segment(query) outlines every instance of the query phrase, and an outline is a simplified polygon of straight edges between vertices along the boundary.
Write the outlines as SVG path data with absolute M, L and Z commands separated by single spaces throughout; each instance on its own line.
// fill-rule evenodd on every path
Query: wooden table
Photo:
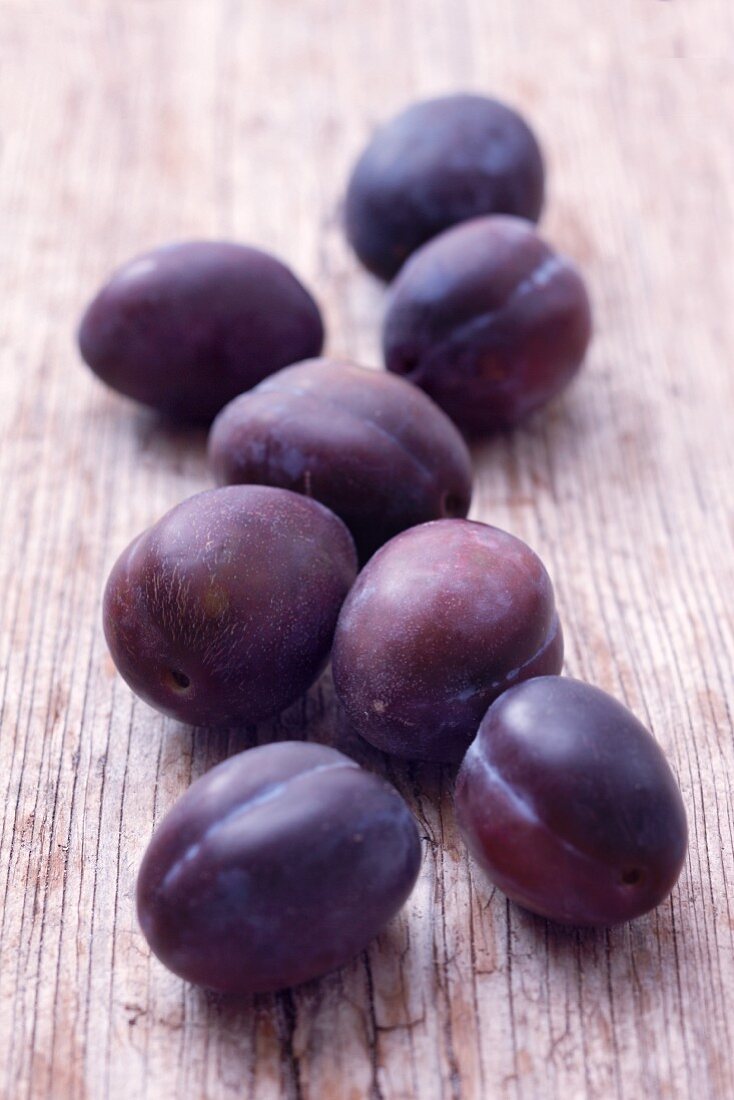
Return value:
M 734 1095 L 734 886 L 732 788 L 734 277 L 734 9 L 728 0 L 241 0 L 0 0 L 0 602 L 2 967 L 0 973 L 0 1093 L 3 1098 L 302 1098 L 309 1100 L 629 1097 L 723 1099 Z M 650 724 L 677 771 L 690 816 L 691 846 L 682 877 L 669 902 L 631 926 L 586 934 L 553 927 L 510 906 L 473 868 L 456 836 L 448 772 L 390 765 L 351 742 L 351 750 L 392 777 L 418 816 L 426 850 L 420 883 L 406 910 L 365 954 L 339 973 L 294 992 L 235 1005 L 185 986 L 150 958 L 133 913 L 136 870 L 154 824 L 195 776 L 256 738 L 251 730 L 219 738 L 167 722 L 134 698 L 114 672 L 100 630 L 100 591 L 111 562 L 127 540 L 182 497 L 208 485 L 203 436 L 174 432 L 98 385 L 78 361 L 73 332 L 82 305 L 111 267 L 156 242 L 191 236 L 233 237 L 265 246 L 286 257 L 318 294 L 329 322 L 328 349 L 376 365 L 383 290 L 358 268 L 342 237 L 339 208 L 347 169 L 375 122 L 413 98 L 458 87 L 493 91 L 528 111 L 546 147 L 552 179 L 544 232 L 583 265 L 593 293 L 597 337 L 584 374 L 562 400 L 522 431 L 478 448 L 475 516 L 510 529 L 537 548 L 554 577 L 568 639 L 567 670 L 616 694 Z M 256 737 L 340 736 L 328 680 Z

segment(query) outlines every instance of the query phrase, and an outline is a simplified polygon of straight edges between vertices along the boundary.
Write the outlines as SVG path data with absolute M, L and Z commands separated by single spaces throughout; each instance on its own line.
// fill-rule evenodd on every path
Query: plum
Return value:
M 591 309 L 585 285 L 574 265 L 551 249 L 528 222 L 516 218 L 497 216 L 471 220 L 440 235 L 414 254 L 391 288 L 383 329 L 383 348 L 386 367 L 424 389 L 467 434 L 480 434 L 513 427 L 560 392 L 579 370 L 591 337 Z
M 266 379 L 254 390 L 235 399 L 219 415 L 210 431 L 209 461 L 219 484 L 262 483 L 299 491 L 327 505 L 343 519 L 351 531 L 363 562 L 382 544 L 407 527 L 446 516 L 466 516 L 470 504 L 472 476 L 470 455 L 462 438 L 448 417 L 424 393 L 397 377 L 344 362 L 319 359 L 289 367 Z
M 546 676 L 514 686 L 491 705 L 461 766 L 456 783 L 455 802 L 459 826 L 472 853 L 492 881 L 513 900 L 533 912 L 565 924 L 595 926 L 628 921 L 658 905 L 668 895 L 680 874 L 687 847 L 686 814 L 678 785 L 659 746 L 642 724 L 620 703 L 596 687 L 568 678 Z
M 190 241 L 161 247 L 135 258 L 116 271 L 87 308 L 80 325 L 78 337 L 82 357 L 96 374 L 114 389 L 172 418 L 194 422 L 209 422 L 229 400 L 290 363 L 319 354 L 325 337 L 320 312 L 312 297 L 284 264 L 264 251 L 234 243 L 217 241 Z
M 283 742 L 255 748 L 231 758 L 198 779 L 178 800 L 155 831 L 138 875 L 137 900 L 140 925 L 155 955 L 173 972 L 191 982 L 228 993 L 259 993 L 278 990 L 310 980 L 343 965 L 366 946 L 408 899 L 419 871 L 421 855 L 417 826 L 403 799 L 391 786 L 333 748 L 301 742 Z
M 459 761 L 470 744 L 490 703 L 509 686 L 529 677 L 560 671 L 563 653 L 562 635 L 550 579 L 538 556 L 520 539 L 493 527 L 459 518 L 431 522 L 403 532 L 378 551 L 361 573 L 342 608 L 334 639 L 332 666 L 337 695 L 352 725 L 365 740 L 389 753 L 406 758 L 444 762 Z
M 386 280 L 392 278 L 413 251 L 439 233 L 464 220 L 490 214 L 511 214 L 537 221 L 541 213 L 544 191 L 544 166 L 538 142 L 523 118 L 514 110 L 496 100 L 478 95 L 456 94 L 414 104 L 378 129 L 357 163 L 348 184 L 345 209 L 347 235 L 360 260 L 372 273 Z
M 130 544 L 113 567 L 104 593 L 104 630 L 113 660 L 128 685 L 150 705 L 180 720 L 196 725 L 229 725 L 273 716 L 310 687 L 327 662 L 339 609 L 356 575 L 356 555 L 351 537 L 343 522 L 321 504 L 283 489 L 257 486 L 235 486 L 202 492 L 176 506 Z

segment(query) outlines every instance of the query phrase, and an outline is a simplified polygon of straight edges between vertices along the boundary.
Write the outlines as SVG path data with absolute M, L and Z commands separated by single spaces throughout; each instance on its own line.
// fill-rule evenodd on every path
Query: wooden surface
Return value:
M 622 1097 L 727 1098 L 734 1095 L 733 631 L 734 169 L 734 9 L 729 0 L 241 0 L 0 0 L 0 706 L 1 927 L 0 1094 L 6 1100 L 32 1098 L 289 1098 L 347 1100 Z M 154 243 L 188 236 L 231 236 L 271 248 L 291 261 L 324 303 L 331 350 L 377 364 L 382 292 L 349 255 L 338 224 L 345 172 L 375 122 L 414 97 L 459 87 L 497 92 L 530 113 L 548 153 L 552 181 L 544 232 L 585 267 L 593 294 L 598 332 L 586 371 L 563 400 L 517 435 L 479 447 L 475 514 L 528 539 L 554 576 L 568 640 L 567 670 L 616 693 L 653 727 L 679 777 L 690 817 L 691 845 L 683 875 L 669 902 L 631 926 L 582 934 L 553 927 L 510 906 L 472 867 L 457 839 L 447 771 L 393 766 L 349 741 L 355 754 L 393 779 L 417 813 L 426 852 L 419 886 L 402 916 L 352 966 L 293 993 L 234 1005 L 185 986 L 151 959 L 135 922 L 133 896 L 137 867 L 153 826 L 193 777 L 256 738 L 251 730 L 218 738 L 165 721 L 134 699 L 112 669 L 100 630 L 100 590 L 111 562 L 125 543 L 176 501 L 209 484 L 201 437 L 172 432 L 96 383 L 78 361 L 72 335 L 81 306 L 112 266 Z M 258 737 L 341 737 L 328 680 Z

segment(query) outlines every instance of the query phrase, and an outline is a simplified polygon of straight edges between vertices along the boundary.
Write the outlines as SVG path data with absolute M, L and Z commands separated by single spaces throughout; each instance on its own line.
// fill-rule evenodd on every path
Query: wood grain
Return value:
M 0 0 L 0 702 L 1 1094 L 6 1100 L 188 1097 L 323 1100 L 729 1097 L 733 1095 L 734 925 L 732 670 L 734 663 L 733 444 L 734 356 L 734 9 L 728 0 L 241 0 Z M 217 737 L 168 723 L 134 699 L 111 667 L 99 626 L 100 589 L 121 546 L 175 502 L 208 483 L 202 437 L 173 432 L 98 385 L 78 362 L 72 337 L 80 308 L 110 267 L 151 244 L 186 236 L 233 236 L 287 256 L 325 305 L 331 350 L 377 364 L 382 291 L 355 263 L 342 239 L 338 209 L 348 166 L 375 122 L 415 97 L 458 87 L 494 91 L 529 112 L 548 151 L 552 184 L 545 233 L 584 266 L 592 288 L 598 332 L 586 371 L 565 398 L 525 430 L 478 447 L 475 515 L 508 528 L 536 547 L 554 576 L 568 640 L 567 670 L 614 692 L 649 723 L 677 769 L 690 817 L 692 847 L 671 901 L 631 926 L 590 933 L 559 930 L 512 907 L 479 876 L 457 840 L 447 771 L 393 766 L 348 739 L 350 750 L 395 781 L 418 815 L 426 852 L 419 887 L 405 911 L 365 954 L 341 972 L 294 992 L 235 1005 L 185 986 L 150 958 L 134 917 L 134 875 L 153 826 L 191 779 L 237 748 L 272 737 L 349 738 L 336 717 L 328 679 L 268 728 Z

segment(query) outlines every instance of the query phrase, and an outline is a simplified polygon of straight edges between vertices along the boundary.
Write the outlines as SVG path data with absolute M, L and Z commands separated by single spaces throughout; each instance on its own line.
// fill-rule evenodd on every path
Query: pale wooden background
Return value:
M 0 0 L 0 554 L 1 844 L 0 1095 L 9 1100 L 32 1098 L 288 1098 L 346 1100 L 621 1097 L 722 1098 L 733 1096 L 734 922 L 732 677 L 734 305 L 734 6 L 727 0 L 187 0 Z M 422 878 L 409 907 L 369 951 L 342 972 L 290 994 L 233 1006 L 185 986 L 150 959 L 133 914 L 135 872 L 153 825 L 193 777 L 253 738 L 249 731 L 219 739 L 168 723 L 135 701 L 111 668 L 100 630 L 100 589 L 113 558 L 131 536 L 184 496 L 208 484 L 202 438 L 173 433 L 98 385 L 77 361 L 72 335 L 80 307 L 110 267 L 146 246 L 187 235 L 229 236 L 267 246 L 291 260 L 326 307 L 330 349 L 376 364 L 382 292 L 349 255 L 339 228 L 339 204 L 348 167 L 374 122 L 414 97 L 459 87 L 494 91 L 528 110 L 550 155 L 551 185 L 545 232 L 584 266 L 593 292 L 598 332 L 588 368 L 565 398 L 524 432 L 480 448 L 475 515 L 519 533 L 542 554 L 555 580 L 568 638 L 567 669 L 616 693 L 650 723 L 677 770 L 690 816 L 691 852 L 671 901 L 632 926 L 584 934 L 556 929 L 509 906 L 472 868 L 456 838 L 448 772 L 392 767 L 351 743 L 353 751 L 395 780 L 417 813 L 426 845 Z M 260 736 L 339 736 L 328 681 Z

